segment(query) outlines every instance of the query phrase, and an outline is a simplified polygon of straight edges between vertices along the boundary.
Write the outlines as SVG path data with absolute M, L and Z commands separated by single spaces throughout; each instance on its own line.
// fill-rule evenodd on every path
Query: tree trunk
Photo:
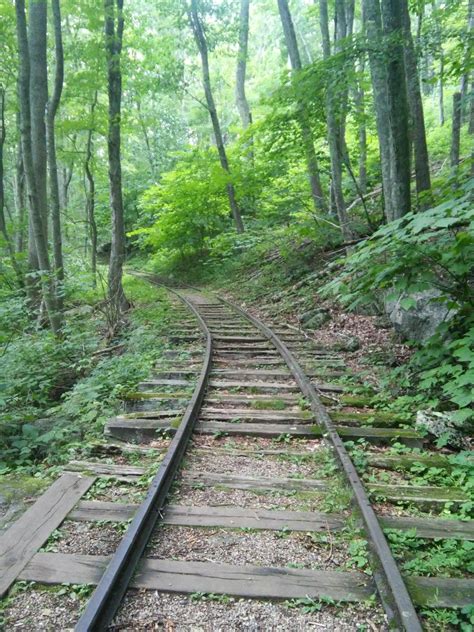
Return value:
M 462 106 L 462 96 L 460 92 L 455 92 L 453 95 L 452 129 L 450 160 L 451 167 L 456 169 L 459 163 L 460 157 L 460 134 L 461 128 Z
M 141 113 L 141 103 L 138 98 L 136 104 L 137 107 L 138 117 L 143 134 L 144 139 L 147 152 L 148 161 L 150 166 L 150 170 L 153 181 L 157 180 L 156 179 L 156 168 L 155 161 L 149 137 L 147 127 Z
M 31 134 L 32 141 L 33 163 L 39 207 L 46 241 L 48 238 L 48 209 L 47 186 L 47 142 L 46 135 L 45 114 L 48 97 L 47 54 L 47 0 L 36 0 L 29 3 L 29 50 L 30 58 Z
M 381 166 L 382 182 L 384 197 L 384 212 L 387 221 L 392 221 L 394 217 L 392 198 L 391 167 L 391 137 L 388 102 L 387 71 L 383 53 L 381 16 L 379 0 L 363 0 L 363 16 L 367 41 L 368 52 L 372 83 Z
M 403 27 L 401 6 L 399 0 L 382 0 L 382 10 L 384 31 L 388 41 L 387 79 L 390 127 L 393 146 L 392 172 L 393 210 L 394 218 L 397 219 L 410 212 L 411 208 L 410 185 L 411 178 L 408 109 L 404 55 L 401 37 L 403 33 Z
M 367 193 L 367 135 L 365 115 L 365 96 L 363 82 L 363 78 L 365 66 L 365 59 L 362 57 L 359 68 L 360 78 L 354 92 L 354 97 L 358 129 L 359 161 L 358 176 L 359 184 L 359 188 L 362 194 Z
M 95 182 L 91 164 L 92 154 L 92 140 L 94 128 L 94 114 L 98 96 L 96 90 L 90 109 L 90 126 L 88 132 L 86 147 L 86 156 L 84 166 L 86 176 L 88 184 L 88 190 L 86 200 L 86 218 L 89 231 L 89 235 L 91 246 L 91 269 L 93 281 L 93 287 L 96 288 L 97 278 L 97 227 L 95 217 Z
M 404 53 L 405 67 L 411 123 L 411 132 L 414 146 L 415 164 L 416 186 L 417 194 L 427 191 L 431 189 L 430 169 L 424 119 L 423 107 L 416 56 L 411 30 L 410 19 L 407 0 L 403 0 L 400 4 L 402 12 L 402 16 L 404 33 Z
M 470 135 L 474 134 L 474 80 L 471 84 L 470 100 L 469 115 L 468 131 Z
M 110 200 L 112 217 L 111 248 L 109 264 L 108 282 L 109 302 L 113 312 L 111 316 L 115 326 L 121 313 L 130 307 L 124 293 L 122 284 L 123 266 L 125 259 L 125 236 L 121 164 L 121 104 L 122 80 L 120 62 L 122 46 L 124 24 L 123 9 L 123 0 L 104 0 L 105 24 L 105 42 L 108 76 L 108 134 L 107 138 L 109 169 Z
M 189 18 L 197 46 L 201 56 L 203 77 L 203 83 L 207 105 L 213 128 L 217 148 L 221 166 L 230 175 L 230 170 L 220 126 L 211 87 L 208 56 L 208 48 L 206 38 L 203 30 L 198 8 L 198 0 L 191 0 L 191 10 L 189 14 Z M 230 209 L 238 233 L 244 233 L 244 225 L 242 220 L 239 206 L 237 201 L 233 184 L 229 181 L 226 186 Z
M 59 0 L 52 0 L 52 8 L 54 27 L 56 65 L 53 94 L 47 105 L 46 116 L 46 125 L 48 156 L 48 162 L 50 186 L 50 195 L 52 218 L 53 247 L 55 272 L 57 281 L 57 292 L 58 308 L 62 310 L 64 299 L 64 268 L 62 248 L 61 215 L 55 134 L 55 119 L 59 105 L 62 92 L 64 75 L 64 59 L 61 26 L 61 16 Z
M 341 112 L 337 102 L 337 94 L 335 96 L 331 77 L 328 77 L 326 85 L 326 112 L 328 132 L 328 141 L 330 153 L 332 186 L 337 214 L 343 238 L 345 242 L 351 241 L 353 236 L 349 223 L 346 210 L 342 186 L 342 165 L 341 144 L 342 140 L 340 136 L 341 132 Z M 320 0 L 320 25 L 322 38 L 323 56 L 325 60 L 329 59 L 331 55 L 330 39 L 329 32 L 327 0 Z M 338 28 L 342 29 L 339 33 L 345 32 L 345 27 L 343 25 Z
M 240 17 L 239 40 L 239 47 L 237 60 L 236 79 L 236 103 L 242 123 L 242 126 L 245 130 L 252 122 L 250 110 L 245 90 L 246 68 L 247 64 L 249 25 L 249 6 L 250 0 L 240 0 Z
M 470 69 L 471 67 L 470 60 L 472 53 L 472 47 L 467 46 L 464 62 L 465 69 L 461 79 L 462 110 L 462 116 L 461 123 L 468 121 L 470 100 L 469 97 L 469 81 L 471 72 Z M 472 36 L 472 31 L 474 31 L 474 0 L 469 0 L 468 10 L 467 29 L 466 37 L 468 42 L 469 42 Z
M 58 335 L 61 329 L 62 321 L 61 313 L 57 310 L 56 299 L 50 266 L 45 232 L 42 220 L 42 208 L 37 190 L 33 158 L 31 117 L 30 113 L 37 110 L 38 106 L 30 102 L 30 74 L 31 70 L 29 57 L 28 38 L 25 14 L 25 0 L 16 0 L 15 7 L 16 11 L 19 60 L 19 95 L 21 123 L 21 134 L 23 158 L 29 201 L 31 231 L 33 235 L 41 273 L 42 294 L 53 332 Z M 36 31 L 35 16 L 42 24 L 42 16 L 40 12 L 30 16 L 30 23 Z M 39 95 L 34 91 L 31 96 L 31 102 Z
M 5 217 L 5 203 L 4 180 L 4 166 L 3 161 L 4 145 L 6 137 L 5 114 L 5 89 L 0 85 L 0 232 L 3 236 L 13 270 L 17 278 L 20 288 L 23 284 L 23 279 L 21 270 L 16 259 L 14 245 L 7 228 Z
M 298 117 L 306 159 L 308 173 L 313 202 L 316 211 L 320 211 L 327 212 L 327 207 L 320 180 L 319 168 L 314 147 L 313 137 L 307 114 L 304 105 L 300 102 L 298 105 Z M 291 66 L 294 72 L 301 70 L 302 66 L 295 32 L 287 0 L 278 0 L 279 11 Z
M 18 145 L 15 178 L 15 203 L 17 215 L 17 223 L 18 225 L 16 233 L 16 249 L 18 253 L 23 253 L 25 246 L 25 213 L 26 205 L 25 182 L 25 178 L 22 153 L 21 144 L 21 138 L 19 138 Z M 20 134 L 20 118 L 18 112 L 17 117 L 17 123 L 18 131 Z

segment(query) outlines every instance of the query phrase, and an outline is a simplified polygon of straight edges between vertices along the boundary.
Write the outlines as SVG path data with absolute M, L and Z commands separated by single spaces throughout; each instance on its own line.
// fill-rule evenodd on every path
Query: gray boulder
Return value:
M 403 338 L 419 342 L 423 342 L 432 336 L 435 332 L 438 326 L 444 321 L 452 318 L 455 312 L 447 308 L 445 304 L 437 300 L 441 296 L 440 292 L 434 289 L 413 293 L 409 295 L 403 293 L 396 301 L 385 301 L 385 310 L 389 318 L 395 329 Z M 402 304 L 407 297 L 413 301 L 413 305 L 405 308 Z
M 311 329 L 316 329 L 320 327 L 330 320 L 331 318 L 329 310 L 325 308 L 319 308 L 305 313 L 300 316 L 300 321 L 306 328 Z
M 437 439 L 442 439 L 444 445 L 448 445 L 454 448 L 467 448 L 464 436 L 457 425 L 451 413 L 447 412 L 441 412 L 430 410 L 419 410 L 416 415 L 415 430 L 427 432 Z

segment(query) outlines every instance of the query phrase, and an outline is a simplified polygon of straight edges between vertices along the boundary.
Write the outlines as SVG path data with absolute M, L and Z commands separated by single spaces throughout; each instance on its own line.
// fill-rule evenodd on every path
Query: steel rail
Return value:
M 212 335 L 204 320 L 191 302 L 174 290 L 167 288 L 171 292 L 175 294 L 183 301 L 196 317 L 200 328 L 206 337 L 206 348 L 200 376 L 191 399 L 183 416 L 182 421 L 156 474 L 152 481 L 146 498 L 140 506 L 89 601 L 75 628 L 76 632 L 104 631 L 112 620 L 121 602 L 153 530 L 160 517 L 170 487 L 174 479 L 200 411 L 210 371 L 212 351 Z
M 239 306 L 215 294 L 219 300 L 239 313 L 256 327 L 266 338 L 270 340 L 281 354 L 306 398 L 310 401 L 311 407 L 317 419 L 325 427 L 325 434 L 329 439 L 344 473 L 351 487 L 368 536 L 368 542 L 372 555 L 372 563 L 375 582 L 386 613 L 390 622 L 395 624 L 407 632 L 422 632 L 422 627 L 412 601 L 398 567 L 359 475 L 333 423 L 310 380 L 292 353 L 273 331 L 256 318 L 248 313 Z

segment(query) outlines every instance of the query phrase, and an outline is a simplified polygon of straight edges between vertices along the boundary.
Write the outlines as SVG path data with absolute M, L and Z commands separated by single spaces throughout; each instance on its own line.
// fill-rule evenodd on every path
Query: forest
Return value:
M 371 349 L 370 375 L 360 392 L 377 390 L 377 407 L 414 414 L 427 410 L 436 447 L 469 453 L 474 417 L 474 0 L 171 0 L 0 0 L 0 476 L 0 508 L 7 507 L 39 492 L 84 443 L 97 441 L 108 418 L 120 409 L 122 396 L 144 379 L 162 352 L 160 338 L 173 321 L 173 308 L 163 290 L 149 287 L 138 274 L 151 272 L 166 285 L 216 289 L 272 316 L 281 315 L 310 333 L 347 319 L 346 352 L 372 345 L 369 334 L 351 329 L 351 322 L 381 322 L 388 334 L 384 349 Z M 463 490 L 473 489 L 472 469 L 462 477 Z

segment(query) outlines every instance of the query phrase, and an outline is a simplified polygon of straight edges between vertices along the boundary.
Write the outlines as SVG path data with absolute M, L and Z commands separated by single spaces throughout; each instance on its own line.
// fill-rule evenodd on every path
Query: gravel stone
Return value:
M 237 566 L 248 565 L 283 567 L 297 563 L 300 567 L 315 570 L 332 570 L 339 569 L 349 560 L 344 543 L 334 541 L 335 536 L 326 542 L 313 541 L 309 533 L 287 533 L 267 531 L 248 532 L 236 529 L 197 528 L 187 527 L 159 527 L 155 532 L 150 542 L 147 553 L 148 557 L 188 561 L 232 564 Z
M 66 594 L 59 595 L 55 592 L 31 589 L 14 596 L 4 613 L 5 619 L 5 626 L 1 629 L 7 632 L 36 632 L 41 629 L 50 632 L 73 632 L 74 626 L 79 617 L 79 611 L 86 601 Z
M 99 524 L 92 522 L 87 522 L 65 521 L 59 531 L 59 539 L 55 541 L 48 546 L 48 551 L 60 553 L 96 555 L 112 555 L 115 551 L 123 535 L 120 531 L 116 529 L 110 524 Z
M 241 476 L 272 478 L 287 478 L 295 475 L 299 475 L 310 479 L 316 470 L 316 465 L 309 462 L 297 463 L 266 455 L 260 458 L 241 456 L 235 456 L 223 454 L 214 454 L 211 459 L 208 455 L 204 456 L 194 455 L 191 453 L 186 458 L 186 469 L 190 469 L 194 471 L 218 473 L 237 473 Z
M 169 500 L 170 503 L 183 505 L 234 506 L 245 508 L 275 509 L 301 511 L 322 511 L 321 505 L 322 493 L 313 493 L 305 495 L 287 495 L 276 492 L 262 492 L 234 489 L 219 489 L 214 487 L 200 488 L 184 487 L 174 491 Z
M 156 591 L 129 591 L 124 604 L 109 630 L 113 632 L 127 632 L 161 630 L 168 632 L 227 632 L 231 631 L 258 632 L 305 632 L 309 630 L 324 630 L 334 632 L 357 632 L 363 626 L 375 632 L 388 632 L 388 627 L 384 615 L 379 608 L 345 604 L 342 608 L 326 607 L 313 613 L 304 613 L 302 608 L 289 608 L 283 604 L 241 599 L 229 599 L 226 604 L 209 600 L 194 600 L 189 596 L 160 594 Z

